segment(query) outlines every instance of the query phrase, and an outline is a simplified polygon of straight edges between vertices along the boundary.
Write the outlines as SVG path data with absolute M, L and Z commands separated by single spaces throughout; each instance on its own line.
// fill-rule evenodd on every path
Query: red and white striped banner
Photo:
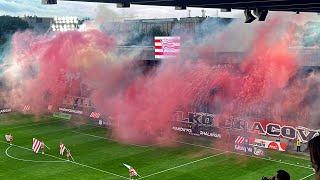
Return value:
M 245 140 L 246 139 L 242 136 L 238 136 L 235 141 L 236 144 L 243 144 Z
M 33 141 L 32 150 L 36 153 L 38 153 L 41 147 L 42 143 L 42 142 L 34 138 L 33 137 Z
M 66 148 L 64 144 L 60 144 L 60 155 L 64 155 L 63 154 Z
M 26 112 L 30 110 L 30 105 L 24 105 L 23 110 L 22 108 L 23 112 Z
M 97 112 L 92 112 L 90 115 L 91 118 L 96 118 L 96 119 L 100 117 L 101 114 Z
M 180 52 L 180 37 L 178 36 L 160 36 L 154 38 L 155 57 L 156 59 L 160 59 L 173 58 L 178 56 Z

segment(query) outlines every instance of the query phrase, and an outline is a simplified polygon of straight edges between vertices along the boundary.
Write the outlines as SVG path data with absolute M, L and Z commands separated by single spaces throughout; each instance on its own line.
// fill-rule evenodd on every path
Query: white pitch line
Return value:
M 62 161 L 46 161 L 40 160 L 38 161 L 26 159 L 23 159 L 12 156 L 8 153 L 8 150 L 13 146 L 9 146 L 5 151 L 6 156 L 7 156 L 13 159 L 26 162 L 30 162 L 41 163 L 56 163 L 67 162 L 66 160 Z
M 84 135 L 93 137 L 101 139 L 104 139 L 116 142 L 119 142 L 114 139 L 104 137 L 100 136 L 98 136 L 90 134 L 84 133 L 77 131 L 72 131 L 72 132 Z M 153 146 L 147 146 L 135 144 L 127 144 L 130 145 L 139 147 L 148 148 Z
M 239 155 L 244 156 L 251 157 L 253 158 L 265 160 L 273 162 L 277 162 L 283 164 L 299 167 L 307 169 L 313 169 L 313 168 L 300 165 L 289 163 L 281 161 L 279 161 L 271 159 L 261 157 L 253 156 L 248 155 L 235 152 L 230 151 L 226 151 L 221 149 L 214 148 L 206 146 L 194 144 L 181 141 L 174 141 L 182 144 L 185 144 L 193 146 L 205 148 L 210 149 L 221 151 L 227 152 L 230 153 Z
M 289 157 L 297 159 L 299 159 L 309 161 L 311 160 L 309 159 L 298 156 L 294 156 L 293 154 L 289 154 L 288 158 Z M 304 156 L 305 156 L 305 155 L 304 154 Z
M 120 175 L 107 171 L 100 169 L 84 164 L 72 161 L 67 161 L 68 162 L 84 167 L 88 167 L 87 168 L 102 172 L 106 174 L 113 175 L 123 179 L 131 179 L 124 176 Z M 61 160 L 65 161 L 67 160 L 63 159 L 59 157 L 49 154 L 43 154 L 47 156 L 48 156 Z M 24 149 L 31 151 L 33 150 L 22 146 L 21 146 L 13 144 L 11 145 Z M 7 144 L 8 144 L 8 143 L 1 141 L 0 142 Z
M 308 178 L 314 175 L 316 173 L 313 173 L 300 179 L 301 180 L 303 180 Z
M 201 161 L 212 158 L 213 157 L 219 156 L 228 152 L 222 152 L 217 154 L 216 154 L 203 158 L 196 160 L 183 164 L 177 166 L 164 170 L 154 173 L 144 176 L 140 178 L 137 179 L 142 179 L 152 176 L 165 172 L 175 169 L 185 166 Z
M 84 164 L 73 161 L 67 161 L 69 162 L 80 166 L 85 167 L 98 171 L 108 174 L 112 175 L 125 179 L 130 179 L 121 175 L 116 174 L 108 171 L 103 171 L 105 170 L 100 169 Z M 61 159 L 63 159 L 58 157 L 57 157 L 50 154 L 44 154 L 54 158 Z

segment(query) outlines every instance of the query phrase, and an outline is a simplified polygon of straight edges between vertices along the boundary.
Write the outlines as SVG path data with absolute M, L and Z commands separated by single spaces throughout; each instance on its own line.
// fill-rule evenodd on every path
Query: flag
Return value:
M 26 112 L 30 110 L 30 105 L 25 105 L 23 108 L 23 112 Z
M 178 55 L 180 51 L 180 37 L 178 36 L 158 36 L 160 37 L 155 37 L 154 40 L 155 58 L 157 59 L 161 59 L 170 58 L 178 56 Z
M 242 136 L 238 136 L 235 141 L 236 144 L 243 144 L 245 140 L 246 139 Z
M 36 153 L 38 153 L 41 147 L 42 143 L 42 142 L 34 138 L 33 137 L 33 141 L 32 150 Z
M 91 118 L 96 118 L 96 119 L 100 117 L 100 113 L 96 112 L 92 112 L 90 115 Z
M 60 145 L 60 155 L 64 155 L 63 154 L 66 148 L 64 144 L 62 142 Z
M 133 168 L 129 165 L 123 163 L 123 164 L 126 168 L 130 169 Z
M 235 144 L 242 145 L 242 144 L 246 144 L 253 145 L 255 141 L 255 138 L 253 137 L 249 137 L 237 136 L 237 138 L 235 140 Z

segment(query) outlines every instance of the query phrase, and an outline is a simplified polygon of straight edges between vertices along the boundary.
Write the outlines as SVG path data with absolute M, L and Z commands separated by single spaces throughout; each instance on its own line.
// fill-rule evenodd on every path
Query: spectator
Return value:
M 272 177 L 262 177 L 262 180 L 290 180 L 290 176 L 289 173 L 283 170 L 278 170 L 276 175 Z
M 310 158 L 312 166 L 315 172 L 315 178 L 316 180 L 320 180 L 320 171 L 319 173 L 320 165 L 320 136 L 316 136 L 308 142 L 308 147 L 310 154 Z
M 299 138 L 297 138 L 296 144 L 297 148 L 297 152 L 301 152 L 301 142 Z
M 290 180 L 290 176 L 289 173 L 283 170 L 278 170 L 277 173 L 276 177 L 275 175 L 275 180 Z

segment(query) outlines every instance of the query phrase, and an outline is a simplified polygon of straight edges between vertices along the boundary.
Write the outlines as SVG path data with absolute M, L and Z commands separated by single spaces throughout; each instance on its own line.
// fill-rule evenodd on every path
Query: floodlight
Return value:
M 57 4 L 57 0 L 42 0 L 42 4 L 47 5 L 53 4 Z
M 175 10 L 186 10 L 187 6 L 185 5 L 178 5 L 180 6 L 175 6 Z
M 122 3 L 117 3 L 117 8 L 130 8 L 130 2 L 124 2 Z
M 231 8 L 223 8 L 222 7 L 221 12 L 231 12 Z

